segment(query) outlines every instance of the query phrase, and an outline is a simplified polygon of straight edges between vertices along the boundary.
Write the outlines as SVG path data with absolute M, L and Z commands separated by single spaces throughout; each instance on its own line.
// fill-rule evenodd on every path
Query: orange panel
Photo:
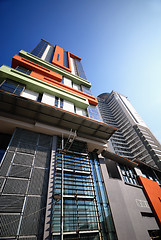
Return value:
M 70 72 L 71 72 L 71 69 L 64 66 L 63 67 L 64 53 L 64 49 L 56 45 L 54 55 L 52 60 L 52 64 L 56 64 L 55 65 L 60 67 Z M 69 63 L 69 58 L 68 61 Z
M 151 180 L 140 176 L 138 178 L 140 182 L 143 187 L 144 192 L 148 200 L 150 205 L 153 210 L 159 225 L 160 225 L 161 228 L 161 189 L 157 182 Z
M 88 99 L 89 103 L 95 105 L 95 107 L 98 103 L 97 98 L 94 97 L 80 91 L 72 88 L 63 84 L 53 80 L 54 79 L 50 79 L 42 75 L 35 72 L 31 72 L 30 76 L 34 77 L 35 78 L 39 79 L 50 84 L 58 87 L 72 93 L 76 94 L 76 95 L 84 97 L 84 98 Z
M 46 68 L 39 65 L 28 60 L 17 55 L 15 55 L 12 59 L 12 67 L 15 68 L 18 66 L 22 66 L 29 69 L 34 71 L 38 73 L 43 75 L 44 76 L 51 78 L 60 82 L 62 81 L 62 75 L 61 75 Z

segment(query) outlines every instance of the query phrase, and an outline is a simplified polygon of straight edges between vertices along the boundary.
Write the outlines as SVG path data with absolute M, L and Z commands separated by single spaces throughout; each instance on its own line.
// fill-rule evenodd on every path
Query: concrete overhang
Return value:
M 110 159 L 118 163 L 129 166 L 130 167 L 137 167 L 138 164 L 128 159 L 118 155 L 112 152 L 105 150 L 103 150 L 101 154 L 102 154 L 103 157 Z
M 23 118 L 27 122 L 38 122 L 49 126 L 58 128 L 59 129 L 63 129 L 69 131 L 71 130 L 76 131 L 78 137 L 86 138 L 90 139 L 94 141 L 105 143 L 117 129 L 102 122 L 97 121 L 74 113 L 69 112 L 65 110 L 51 106 L 19 96 L 6 92 L 0 91 L 0 110 L 3 116 L 7 116 L 3 114 L 11 114 L 13 119 L 18 119 Z

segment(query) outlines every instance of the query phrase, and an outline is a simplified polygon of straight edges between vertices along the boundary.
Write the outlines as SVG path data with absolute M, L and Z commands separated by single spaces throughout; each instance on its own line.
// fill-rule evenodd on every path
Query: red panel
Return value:
M 157 220 L 158 220 L 158 224 L 159 224 L 161 228 L 161 189 L 157 182 L 151 180 L 140 176 L 138 178 L 140 182 L 143 187 L 144 192 L 149 202 L 149 203 L 153 210 Z
M 12 67 L 15 68 L 18 66 L 22 66 L 29 69 L 34 71 L 39 74 L 43 74 L 41 75 L 51 78 L 60 82 L 62 81 L 62 75 L 59 74 L 39 65 L 28 60 L 17 55 L 15 55 L 12 59 Z

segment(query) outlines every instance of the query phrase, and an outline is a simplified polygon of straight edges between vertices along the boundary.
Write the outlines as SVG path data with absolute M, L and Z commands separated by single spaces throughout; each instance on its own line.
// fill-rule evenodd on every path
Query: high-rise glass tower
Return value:
M 1 224 L 0 239 L 33 240 L 79 239 L 102 240 L 127 240 L 131 239 L 144 240 L 153 237 L 160 236 L 160 224 L 161 216 L 159 205 L 161 197 L 160 186 L 160 170 L 156 168 L 157 160 L 154 165 L 149 157 L 143 166 L 139 160 L 135 161 L 128 144 L 119 133 L 120 124 L 111 118 L 111 122 L 107 123 L 103 121 L 99 111 L 97 98 L 93 96 L 90 90 L 91 84 L 87 79 L 82 66 L 81 58 L 57 45 L 53 45 L 42 39 L 30 53 L 22 50 L 12 58 L 12 67 L 0 66 L 0 181 L 0 220 Z M 116 150 L 109 140 L 111 136 L 120 138 L 124 145 L 125 154 Z M 129 137 L 133 134 L 129 129 Z
M 110 137 L 111 148 L 114 152 L 131 160 L 138 159 L 143 162 L 153 167 L 161 169 L 161 146 L 159 142 L 152 133 L 148 127 L 139 115 L 126 97 L 116 92 L 112 91 L 111 93 L 103 93 L 98 96 L 99 108 L 103 119 L 106 123 L 116 127 L 120 130 L 115 132 L 111 138 Z

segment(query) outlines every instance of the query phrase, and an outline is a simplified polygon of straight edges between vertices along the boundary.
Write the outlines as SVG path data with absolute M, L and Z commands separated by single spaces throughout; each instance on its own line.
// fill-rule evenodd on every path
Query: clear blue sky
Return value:
M 103 92 L 117 91 L 127 96 L 137 111 L 153 132 L 156 137 L 161 141 L 161 0 L 62 0 L 58 1 L 50 0 L 0 0 L 1 43 L 0 48 L 0 65 L 4 64 L 10 66 L 12 56 L 16 54 L 22 49 L 30 52 L 37 43 L 43 38 L 53 44 L 56 44 L 73 53 L 81 57 L 87 78 L 93 85 L 92 92 L 96 96 Z

